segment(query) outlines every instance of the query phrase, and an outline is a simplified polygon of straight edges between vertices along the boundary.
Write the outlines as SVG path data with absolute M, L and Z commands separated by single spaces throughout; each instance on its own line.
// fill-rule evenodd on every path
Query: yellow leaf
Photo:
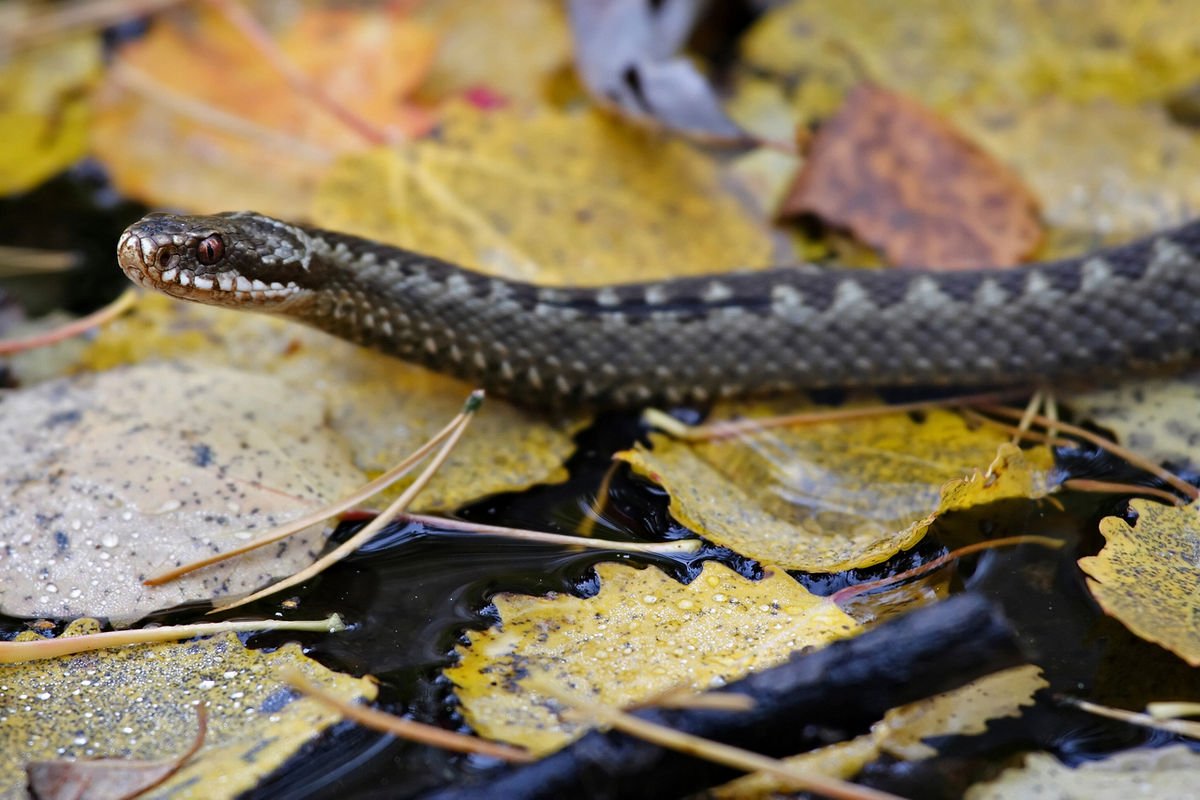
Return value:
M 921 423 L 902 413 L 855 420 L 766 430 L 734 439 L 687 443 L 659 435 L 651 436 L 653 449 L 641 447 L 620 455 L 638 471 L 663 485 L 671 495 L 671 514 L 701 535 L 746 556 L 796 570 L 833 572 L 877 564 L 918 543 L 937 509 L 943 484 L 977 472 L 976 477 L 948 486 L 940 510 L 950 510 L 1014 496 L 1036 496 L 1051 464 L 1048 451 L 1002 451 L 998 482 L 978 474 L 978 467 L 992 462 L 1005 435 L 989 428 L 970 429 L 961 417 L 945 410 L 930 410 Z M 767 416 L 783 407 L 780 403 L 724 406 L 715 415 Z
M 27 761 L 109 756 L 151 760 L 186 750 L 196 732 L 195 702 L 208 703 L 209 723 L 205 747 L 177 773 L 143 797 L 178 797 L 231 798 L 249 789 L 327 727 L 339 721 L 341 716 L 313 700 L 297 696 L 286 684 L 272 678 L 273 671 L 286 666 L 295 669 L 347 700 L 373 700 L 377 691 L 371 679 L 336 674 L 307 658 L 294 643 L 272 652 L 246 649 L 232 633 L 192 642 L 134 646 L 6 667 L 0 686 L 0 705 L 5 723 L 0 726 L 0 797 L 24 797 L 25 775 L 21 768 Z M 73 622 L 64 636 L 96 629 L 94 620 Z
M 104 328 L 83 356 L 83 365 L 98 371 L 122 364 L 167 358 L 187 363 L 231 367 L 251 373 L 271 375 L 285 383 L 284 395 L 323 400 L 327 425 L 348 444 L 356 467 L 368 473 L 380 473 L 425 441 L 457 413 L 473 387 L 350 344 L 309 328 L 260 315 L 178 302 L 154 294 L 141 299 L 138 314 L 125 317 Z M 565 478 L 562 463 L 574 448 L 571 437 L 576 421 L 549 419 L 525 412 L 497 398 L 489 398 L 476 416 L 471 429 L 414 504 L 413 511 L 449 510 L 481 496 Z M 273 405 L 272 419 L 286 418 L 291 412 L 291 401 Z M 409 484 L 406 480 L 392 489 L 393 495 Z
M 835 108 L 843 92 L 866 75 L 885 81 L 890 87 L 922 98 L 925 103 L 944 109 L 1010 100 L 1024 106 L 1050 94 L 1080 102 L 1104 96 L 1130 102 L 1160 99 L 1163 94 L 1190 82 L 1200 70 L 1200 53 L 1189 7 L 1158 0 L 1098 0 L 1089 4 L 1085 15 L 1072 3 L 1046 3 L 1035 0 L 985 0 L 964 4 L 948 0 L 921 0 L 900 5 L 879 4 L 871 0 L 851 0 L 832 4 L 788 3 L 765 15 L 743 38 L 742 53 L 749 64 L 759 70 L 796 79 L 796 102 L 804 120 L 819 119 Z
M 1186 798 L 1195 796 L 1196 787 L 1200 782 L 1200 756 L 1184 745 L 1174 745 L 1169 747 L 1128 750 L 1098 761 L 1090 761 L 1074 768 L 1063 764 L 1048 753 L 1034 753 L 1026 756 L 1023 767 L 1007 769 L 995 780 L 971 787 L 965 795 L 966 800 L 1022 800 L 1033 797 L 1045 797 L 1060 800 L 1127 800 L 1134 797 L 1155 798 Z
M 723 174 L 712 160 L 680 142 L 631 129 L 598 114 L 570 115 L 545 112 L 525 116 L 511 111 L 483 113 L 460 105 L 448 109 L 440 138 L 416 143 L 402 152 L 382 150 L 343 159 L 329 174 L 314 203 L 312 218 L 320 225 L 392 243 L 507 277 L 549 284 L 618 282 L 767 265 L 772 256 L 769 234 L 722 185 Z
M 1195 556 L 1200 543 L 1200 518 L 1196 504 L 1177 507 L 1136 499 L 1129 504 L 1139 514 L 1134 527 L 1119 517 L 1106 517 L 1099 525 L 1107 543 L 1097 556 L 1080 559 L 1079 566 L 1089 576 L 1088 587 L 1105 612 L 1117 619 L 1139 637 L 1158 644 L 1175 653 L 1193 666 L 1200 666 L 1200 631 L 1196 616 L 1196 593 L 1200 580 L 1200 567 Z
M 89 31 L 64 36 L 8 56 L 0 51 L 0 195 L 25 191 L 86 155 L 90 115 L 89 92 L 100 74 L 102 45 L 98 37 Z M 0 9 L 0 30 L 17 30 L 27 12 L 27 4 L 15 3 Z
M 683 585 L 654 568 L 642 570 L 611 563 L 597 565 L 601 592 L 591 599 L 553 595 L 543 598 L 504 593 L 494 598 L 501 620 L 499 627 L 469 634 L 470 646 L 460 651 L 461 662 L 444 673 L 455 683 L 465 717 L 479 735 L 527 747 L 540 754 L 555 750 L 586 731 L 584 725 L 559 718 L 556 704 L 536 687 L 550 683 L 561 693 L 577 694 L 607 705 L 624 706 L 681 686 L 697 690 L 706 690 L 784 661 L 796 649 L 819 646 L 857 632 L 858 624 L 828 600 L 812 595 L 781 570 L 768 568 L 762 581 L 749 581 L 716 562 L 707 562 L 692 584 Z
M 1077 415 L 1112 431 L 1121 444 L 1155 461 L 1168 461 L 1180 465 L 1200 466 L 1200 427 L 1197 423 L 1196 410 L 1200 405 L 1200 372 L 1166 378 L 1147 378 L 1064 398 Z

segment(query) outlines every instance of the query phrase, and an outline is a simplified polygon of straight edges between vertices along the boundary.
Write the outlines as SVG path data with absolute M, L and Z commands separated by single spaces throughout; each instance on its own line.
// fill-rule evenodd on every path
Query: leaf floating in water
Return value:
M 1072 395 L 1066 400 L 1077 415 L 1113 432 L 1119 443 L 1155 461 L 1168 462 L 1180 466 L 1200 467 L 1200 425 L 1197 421 L 1196 409 L 1200 404 L 1200 372 L 1164 378 L 1148 378 L 1086 393 Z
M 1089 761 L 1077 767 L 1069 767 L 1048 753 L 1034 753 L 1026 756 L 1023 767 L 1007 769 L 996 779 L 970 788 L 965 796 L 966 800 L 1016 800 L 1033 797 L 1052 797 L 1064 800 L 1127 800 L 1133 797 L 1156 798 L 1181 798 L 1194 797 L 1196 788 L 1200 783 L 1200 756 L 1185 745 L 1174 745 L 1169 747 L 1128 750 L 1101 760 Z
M 663 485 L 671 495 L 671 514 L 706 538 L 749 557 L 804 571 L 830 572 L 876 565 L 919 542 L 935 514 L 1015 496 L 1035 497 L 1044 492 L 1051 458 L 1046 448 L 1022 452 L 1005 444 L 1006 434 L 987 428 L 971 429 L 959 415 L 934 408 L 919 422 L 902 413 L 768 430 L 723 440 L 689 443 L 654 434 L 651 448 L 640 447 L 620 455 L 639 472 Z M 766 417 L 786 407 L 780 404 L 728 404 L 715 410 L 714 417 Z
M 1168 506 L 1136 498 L 1129 505 L 1138 514 L 1135 526 L 1118 517 L 1106 517 L 1099 525 L 1107 543 L 1098 555 L 1080 559 L 1079 566 L 1089 576 L 1088 587 L 1105 612 L 1118 619 L 1134 634 L 1171 650 L 1193 666 L 1200 666 L 1200 621 L 1196 616 L 1196 588 L 1200 583 L 1200 568 L 1195 555 L 1200 544 L 1200 507 L 1195 503 L 1185 506 Z
M 24 797 L 25 764 L 63 758 L 116 757 L 149 761 L 184 752 L 196 737 L 195 703 L 208 707 L 208 724 L 204 747 L 151 793 L 151 797 L 180 797 L 188 789 L 203 798 L 233 798 L 248 790 L 342 717 L 314 700 L 302 697 L 277 676 L 281 669 L 295 670 L 346 701 L 372 701 L 378 692 L 373 680 L 335 673 L 305 656 L 297 644 L 287 644 L 273 651 L 247 649 L 234 634 L 228 633 L 188 642 L 140 645 L 6 666 L 0 684 L 0 703 L 5 719 L 0 728 L 0 797 Z M 71 622 L 63 636 L 97 631 L 98 623 L 87 619 Z M 18 641 L 38 638 L 29 631 L 18 636 Z
M 554 750 L 585 732 L 585 725 L 562 719 L 550 699 L 536 690 L 535 683 L 549 681 L 561 690 L 619 707 L 646 700 L 682 684 L 700 691 L 783 662 L 795 649 L 814 648 L 858 632 L 859 625 L 827 599 L 812 595 L 783 571 L 772 567 L 761 581 L 750 581 L 715 562 L 706 562 L 700 576 L 685 586 L 653 567 L 642 570 L 611 563 L 597 565 L 601 592 L 589 599 L 557 594 L 542 598 L 506 593 L 494 598 L 501 620 L 499 627 L 468 634 L 470 645 L 461 651 L 462 661 L 446 671 L 473 729 L 483 736 L 527 747 L 538 755 Z

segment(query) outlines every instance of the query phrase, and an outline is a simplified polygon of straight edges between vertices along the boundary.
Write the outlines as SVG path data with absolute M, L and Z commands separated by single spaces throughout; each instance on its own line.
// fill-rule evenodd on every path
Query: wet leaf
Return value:
M 783 661 L 793 650 L 821 645 L 857 632 L 858 624 L 828 600 L 812 595 L 781 570 L 768 568 L 762 581 L 749 581 L 716 562 L 706 562 L 699 578 L 684 586 L 654 568 L 639 570 L 611 563 L 597 565 L 600 593 L 589 599 L 553 594 L 543 598 L 505 593 L 493 598 L 501 619 L 498 627 L 468 634 L 470 645 L 460 650 L 461 662 L 444 673 L 454 684 L 466 718 L 478 734 L 529 748 L 540 755 L 555 750 L 586 731 L 582 723 L 561 719 L 559 705 L 536 687 L 548 684 L 608 705 L 624 706 L 678 687 L 706 690 Z
M 600 4 L 589 0 L 573 0 L 569 4 L 577 67 L 585 85 L 598 103 L 616 110 L 631 121 L 715 141 L 740 142 L 748 138 L 725 113 L 711 85 L 690 61 L 678 54 L 704 6 L 690 0 L 669 0 L 654 3 L 643 0 L 609 0 Z
M 104 329 L 84 356 L 83 365 L 96 370 L 153 359 L 168 358 L 195 365 L 227 366 L 253 373 L 270 375 L 285 383 L 284 396 L 301 396 L 324 403 L 326 423 L 345 443 L 357 468 L 373 474 L 383 472 L 426 440 L 459 411 L 466 396 L 474 387 L 341 341 L 313 329 L 264 316 L 172 301 L 161 296 L 147 296 L 140 302 L 138 315 L 124 318 Z M 448 510 L 488 494 L 565 478 L 562 463 L 574 448 L 570 434 L 576 423 L 539 417 L 496 398 L 488 398 L 473 421 L 470 435 L 463 438 L 444 466 L 414 504 L 414 511 Z M 279 417 L 290 413 L 290 407 L 276 406 Z M 407 479 L 396 486 L 389 497 L 409 484 Z
M 159 20 L 147 36 L 122 48 L 108 74 L 93 131 L 93 144 L 122 192 L 155 205 L 205 211 L 251 208 L 282 217 L 303 217 L 319 174 L 338 154 L 371 146 L 371 139 L 310 96 L 298 91 L 236 27 L 209 5 Z M 409 137 L 428 131 L 435 118 L 407 100 L 423 78 L 432 58 L 437 39 L 428 29 L 383 6 L 371 10 L 301 7 L 296 16 L 281 23 L 274 32 L 280 49 L 296 66 L 358 118 L 386 137 Z M 246 175 L 270 175 L 270 180 L 246 180 Z
M 102 43 L 93 33 L 84 31 L 67 35 L 14 53 L 0 39 L 0 195 L 27 190 L 78 160 L 88 151 L 89 92 L 100 76 Z M 29 16 L 33 4 L 12 1 L 0 9 L 0 31 L 16 31 Z
M 363 480 L 350 463 L 346 445 L 324 423 L 325 410 L 318 395 L 290 397 L 283 414 L 278 398 L 289 395 L 287 384 L 276 378 L 223 368 L 158 364 L 81 375 L 7 393 L 0 402 L 0 475 L 9 506 L 0 521 L 0 608 L 9 615 L 67 617 L 92 613 L 123 621 L 179 603 L 245 593 L 312 560 L 321 543 L 318 531 L 310 531 L 277 546 L 163 587 L 144 587 L 140 580 L 167 568 L 245 543 L 253 531 L 263 531 L 337 497 Z
M 990 720 L 1019 716 L 1022 707 L 1032 705 L 1034 693 L 1048 685 L 1037 666 L 1025 665 L 990 675 L 952 691 L 890 710 L 867 734 L 787 759 L 787 763 L 844 779 L 853 778 L 870 762 L 886 754 L 892 758 L 915 761 L 935 756 L 937 751 L 923 743 L 923 739 L 959 735 L 976 735 L 984 732 Z M 751 800 L 755 798 L 775 796 L 786 788 L 763 774 L 753 774 L 733 781 L 715 790 L 714 795 L 721 800 Z
M 874 565 L 919 542 L 936 513 L 1016 496 L 1036 496 L 1044 490 L 1051 459 L 1043 449 L 1025 453 L 1009 447 L 995 457 L 1006 436 L 993 429 L 970 429 L 964 419 L 948 411 L 930 410 L 921 423 L 904 414 L 766 430 L 739 438 L 689 443 L 654 434 L 651 449 L 640 447 L 621 455 L 640 473 L 663 485 L 671 495 L 671 515 L 705 537 L 749 557 L 804 571 L 831 572 Z M 779 404 L 729 404 L 715 411 L 714 416 L 766 417 L 785 407 Z M 982 468 L 996 460 L 996 476 L 988 478 Z
M 207 727 L 207 709 L 201 705 L 198 709 L 198 730 L 194 743 L 179 755 L 151 761 L 115 758 L 87 759 L 83 760 L 67 759 L 33 762 L 26 767 L 31 793 L 39 800 L 74 800 L 84 797 L 94 800 L 118 800 L 139 795 L 161 783 L 182 766 L 203 744 Z
M 1033 705 L 1035 692 L 1050 686 L 1036 665 L 1025 665 L 989 675 L 950 692 L 940 694 L 923 701 L 893 709 L 886 714 L 882 722 L 873 727 L 872 734 L 883 751 L 895 758 L 915 761 L 933 757 L 937 754 L 936 749 L 925 743 L 926 739 L 954 735 L 966 736 L 984 733 L 990 721 L 1020 715 L 1022 707 Z
M 1195 413 L 1200 404 L 1200 372 L 1157 379 L 1148 378 L 1121 384 L 1111 388 L 1072 395 L 1065 399 L 1078 416 L 1112 431 L 1120 444 L 1155 461 L 1168 462 L 1181 466 L 1200 466 L 1200 428 Z
M 509 111 L 485 113 L 459 106 L 448 110 L 441 138 L 417 143 L 401 152 L 388 150 L 347 158 L 332 170 L 315 203 L 313 217 L 320 224 L 413 249 L 502 276 L 548 284 L 617 282 L 769 265 L 773 260 L 769 233 L 723 185 L 724 173 L 709 159 L 680 142 L 646 134 L 596 114 L 569 115 L 544 112 L 527 116 Z
M 911 99 L 869 84 L 850 92 L 841 110 L 823 124 L 809 148 L 808 157 L 780 213 L 787 215 L 813 213 L 836 227 L 847 228 L 863 240 L 881 249 L 892 264 L 940 269 L 959 269 L 1016 264 L 1030 255 L 1042 237 L 1035 200 L 1017 177 L 944 121 Z
M 1196 617 L 1196 588 L 1200 581 L 1200 569 L 1195 555 L 1200 544 L 1200 518 L 1196 504 L 1177 507 L 1136 499 L 1129 503 L 1138 516 L 1134 527 L 1119 517 L 1106 517 L 1099 525 L 1107 543 L 1098 555 L 1080 559 L 1079 566 L 1089 576 L 1088 587 L 1105 612 L 1119 620 L 1136 635 L 1167 648 L 1194 666 L 1200 666 L 1200 631 Z
M 965 800 L 1021 800 L 1032 797 L 1052 797 L 1058 800 L 1127 800 L 1132 797 L 1159 798 L 1182 798 L 1192 795 L 1200 778 L 1200 756 L 1183 744 L 1155 749 L 1137 749 L 1125 751 L 1101 760 L 1089 761 L 1075 768 L 1064 765 L 1049 753 L 1034 753 L 1026 756 L 1024 766 L 1006 770 L 996 780 L 970 787 Z
M 186 643 L 135 646 L 4 668 L 0 696 L 0 797 L 24 797 L 24 764 L 55 758 L 124 758 L 149 760 L 183 752 L 196 736 L 196 703 L 207 703 L 209 720 L 205 746 L 182 769 L 145 797 L 176 797 L 186 791 L 207 798 L 235 797 L 251 787 L 341 717 L 313 700 L 303 698 L 272 674 L 283 666 L 296 669 L 346 700 L 372 700 L 377 692 L 372 681 L 333 673 L 303 655 L 294 643 L 272 652 L 248 650 L 231 634 Z M 94 620 L 73 622 L 64 636 L 97 628 Z

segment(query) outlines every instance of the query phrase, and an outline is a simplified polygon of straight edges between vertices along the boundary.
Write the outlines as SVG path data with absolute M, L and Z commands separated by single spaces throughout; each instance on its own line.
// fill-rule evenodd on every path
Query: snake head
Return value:
M 314 274 L 313 243 L 304 231 L 286 223 L 249 212 L 232 212 L 209 216 L 182 217 L 160 213 L 150 214 L 126 229 L 118 242 L 118 263 L 129 278 L 140 285 L 160 291 L 177 298 L 217 305 L 272 311 L 285 309 L 311 295 L 312 288 L 320 284 L 322 276 Z

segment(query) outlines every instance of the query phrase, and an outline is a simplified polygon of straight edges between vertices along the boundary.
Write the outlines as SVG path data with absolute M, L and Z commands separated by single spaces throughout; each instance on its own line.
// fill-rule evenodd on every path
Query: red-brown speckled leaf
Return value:
M 176 756 L 152 761 L 118 758 L 84 759 L 66 759 L 30 762 L 26 768 L 31 792 L 40 800 L 75 800 L 86 797 L 92 800 L 103 800 L 135 797 L 160 784 L 176 771 L 203 745 L 207 726 L 207 714 L 205 706 L 198 706 L 198 728 L 195 741 L 186 751 Z
M 1035 199 L 1014 174 L 952 128 L 947 122 L 908 98 L 871 85 L 862 85 L 849 94 L 841 110 L 826 122 L 814 138 L 808 158 L 781 210 L 783 217 L 812 212 L 834 226 L 846 228 L 867 243 L 881 250 L 891 264 L 951 269 L 1014 264 L 1026 259 L 1042 240 Z

